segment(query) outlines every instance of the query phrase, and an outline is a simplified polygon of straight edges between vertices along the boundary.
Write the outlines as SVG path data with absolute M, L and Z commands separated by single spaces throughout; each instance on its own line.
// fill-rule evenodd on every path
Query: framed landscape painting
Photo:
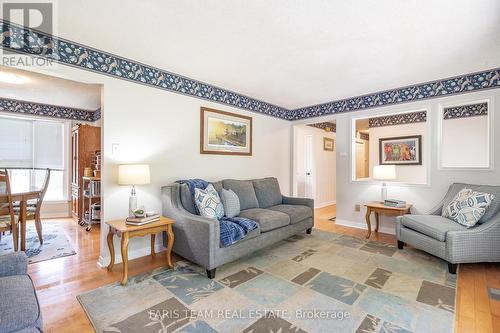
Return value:
M 416 135 L 414 136 L 395 137 L 387 138 L 379 138 L 379 163 L 387 165 L 422 165 L 422 135 Z
M 200 154 L 237 155 L 252 155 L 252 118 L 236 114 L 209 108 L 201 107 L 200 116 Z

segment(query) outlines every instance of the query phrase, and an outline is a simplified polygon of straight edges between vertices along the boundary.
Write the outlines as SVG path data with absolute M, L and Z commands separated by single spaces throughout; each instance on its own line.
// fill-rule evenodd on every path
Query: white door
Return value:
M 366 177 L 366 172 L 365 167 L 366 169 L 365 158 L 365 154 L 364 143 L 360 142 L 356 142 L 356 160 L 355 158 L 356 164 L 356 179 L 361 179 Z
M 314 162 L 313 157 L 314 159 L 313 152 L 313 135 L 305 135 L 305 145 L 304 143 L 305 151 L 305 197 L 310 198 L 314 198 L 314 176 L 313 172 Z

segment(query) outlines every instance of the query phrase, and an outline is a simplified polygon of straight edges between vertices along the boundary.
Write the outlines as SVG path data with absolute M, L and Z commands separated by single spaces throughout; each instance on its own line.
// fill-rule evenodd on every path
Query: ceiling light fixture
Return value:
M 25 82 L 25 78 L 19 75 L 18 75 L 11 73 L 4 72 L 0 72 L 0 82 L 2 82 L 12 84 L 21 84 Z

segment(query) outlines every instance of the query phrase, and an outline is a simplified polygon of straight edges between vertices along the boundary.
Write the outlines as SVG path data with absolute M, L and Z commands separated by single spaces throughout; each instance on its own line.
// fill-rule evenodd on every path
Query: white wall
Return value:
M 313 178 L 315 207 L 322 207 L 336 203 L 336 149 L 332 152 L 323 150 L 323 137 L 331 138 L 335 140 L 336 134 L 332 132 L 325 132 L 324 130 L 304 125 L 294 127 L 294 140 L 296 143 L 294 153 L 294 158 L 296 167 L 294 173 L 294 195 L 301 197 L 305 197 L 305 148 L 304 144 L 306 135 L 312 135 L 313 139 Z
M 374 166 L 379 165 L 379 138 L 385 138 L 418 135 L 422 135 L 422 147 L 424 148 L 426 144 L 427 125 L 425 122 L 417 123 L 391 126 L 371 127 L 369 131 L 369 173 L 371 178 L 372 176 Z M 425 184 L 427 180 L 427 157 L 424 153 L 422 156 L 422 165 L 396 165 L 396 181 L 401 182 L 415 184 Z
M 489 163 L 488 154 L 489 150 L 488 141 L 488 116 L 476 116 L 474 117 L 458 118 L 446 119 L 442 120 L 442 144 L 441 167 L 488 167 Z
M 47 74 L 88 83 L 103 84 L 102 127 L 103 156 L 102 187 L 103 202 L 102 213 L 104 221 L 123 218 L 127 215 L 130 187 L 117 186 L 117 165 L 123 163 L 149 163 L 151 170 L 151 185 L 137 187 L 138 205 L 145 205 L 147 209 L 161 212 L 160 191 L 161 187 L 179 179 L 198 177 L 211 181 L 226 178 L 246 179 L 273 176 L 278 178 L 283 194 L 290 194 L 291 123 L 287 121 L 157 89 L 64 66 L 59 64 L 55 69 L 39 71 Z M 253 156 L 200 155 L 199 151 L 200 129 L 200 106 L 204 106 L 245 115 L 253 117 Z M 149 254 L 149 239 L 132 239 L 129 246 L 131 258 Z M 107 264 L 109 255 L 105 238 L 108 229 L 104 224 L 101 228 L 101 264 Z M 115 155 L 111 155 L 111 146 L 115 143 L 119 143 L 119 152 Z M 121 260 L 118 248 L 118 240 L 115 241 L 117 260 Z M 159 236 L 156 244 L 162 243 Z
M 333 117 L 337 124 L 336 142 L 337 154 L 337 223 L 366 229 L 365 216 L 366 211 L 363 206 L 360 212 L 355 212 L 355 205 L 377 200 L 380 195 L 380 182 L 352 181 L 351 148 L 351 119 L 356 118 L 381 115 L 386 113 L 405 112 L 421 109 L 428 108 L 428 121 L 430 121 L 430 134 L 427 144 L 422 146 L 424 156 L 428 153 L 430 164 L 429 185 L 389 185 L 388 193 L 390 197 L 406 200 L 414 205 L 416 212 L 425 212 L 434 206 L 444 195 L 449 185 L 454 182 L 500 185 L 500 144 L 495 144 L 494 149 L 494 170 L 438 170 L 437 141 L 438 126 L 437 118 L 440 103 L 446 103 L 460 101 L 464 99 L 479 99 L 492 97 L 500 101 L 500 89 L 434 99 L 430 100 L 341 114 Z M 381 229 L 383 232 L 394 233 L 394 218 L 383 217 Z M 498 138 L 500 134 L 500 117 L 496 116 L 494 120 L 494 138 Z M 499 107 L 500 103 L 493 103 L 494 107 L 491 112 L 498 115 L 500 111 Z M 332 116 L 314 118 L 315 122 L 331 120 Z M 295 124 L 311 122 L 310 120 L 296 121 Z

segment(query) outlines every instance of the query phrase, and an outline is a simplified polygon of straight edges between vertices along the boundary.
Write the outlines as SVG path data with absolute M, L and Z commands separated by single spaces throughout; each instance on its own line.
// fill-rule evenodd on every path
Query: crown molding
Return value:
M 254 112 L 290 121 L 336 114 L 386 106 L 466 93 L 486 89 L 500 88 L 500 68 L 492 69 L 414 85 L 379 92 L 291 110 L 177 74 L 78 43 L 19 25 L 0 19 L 2 27 L 1 47 L 14 52 L 39 57 L 49 58 L 56 62 L 69 66 L 152 87 Z M 35 47 L 28 47 L 23 41 L 30 40 Z
M 100 108 L 95 111 L 52 105 L 40 103 L 4 98 L 0 98 L 0 112 L 7 112 L 24 115 L 39 116 L 54 118 L 90 122 L 94 122 L 100 119 L 101 115 Z

